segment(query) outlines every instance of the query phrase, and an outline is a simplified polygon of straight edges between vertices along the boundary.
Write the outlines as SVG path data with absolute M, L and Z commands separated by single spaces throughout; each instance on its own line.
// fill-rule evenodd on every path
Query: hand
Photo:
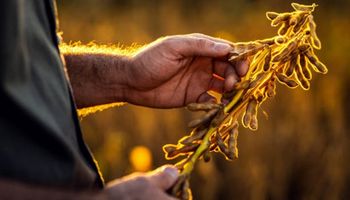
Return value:
M 247 72 L 248 66 L 248 61 L 242 61 L 233 65 L 227 61 L 227 55 L 232 48 L 227 41 L 211 37 L 201 34 L 192 34 L 188 35 L 183 35 L 171 36 L 160 39 L 152 43 L 140 51 L 131 59 L 131 63 L 126 70 L 128 90 L 126 97 L 128 102 L 144 106 L 164 108 L 184 106 L 192 102 L 202 102 L 214 99 L 206 91 L 213 90 L 220 93 L 226 91 L 231 91 L 235 83 Z
M 174 184 L 178 177 L 179 173 L 175 167 L 171 166 L 164 166 L 151 172 L 144 174 L 133 174 L 114 181 L 108 184 L 106 188 L 101 194 L 105 197 L 103 199 L 120 199 L 137 200 L 141 199 L 148 200 L 175 200 L 177 199 L 169 195 L 165 192 Z

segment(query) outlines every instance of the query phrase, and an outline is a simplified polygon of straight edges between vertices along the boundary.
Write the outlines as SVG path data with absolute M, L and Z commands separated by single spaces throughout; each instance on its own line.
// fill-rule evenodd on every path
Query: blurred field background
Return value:
M 281 86 L 277 88 L 277 96 L 263 105 L 263 109 L 269 114 L 267 118 L 260 112 L 259 131 L 253 132 L 241 128 L 239 138 L 239 159 L 233 162 L 228 162 L 220 155 L 214 155 L 212 162 L 198 164 L 191 182 L 195 199 L 208 200 L 241 199 L 350 199 L 350 61 L 349 57 L 350 49 L 350 2 L 346 0 L 325 0 L 316 2 L 319 6 L 314 13 L 318 34 L 322 42 L 322 51 L 316 53 L 329 68 L 328 75 L 314 74 L 310 91 L 306 92 L 300 89 L 291 90 Z M 61 28 L 65 41 L 79 41 L 86 43 L 93 41 L 99 44 L 120 44 L 126 46 L 137 44 L 146 44 L 164 35 L 181 34 L 198 32 L 220 37 L 234 41 L 247 41 L 274 36 L 277 30 L 270 26 L 264 14 L 268 10 L 280 12 L 291 10 L 290 1 L 266 0 L 204 0 L 200 1 L 190 0 L 58 0 L 58 8 Z M 166 163 L 173 163 L 165 160 L 161 147 L 167 143 L 174 143 L 190 130 L 185 126 L 193 116 L 184 109 L 161 110 L 127 105 L 110 109 L 83 118 L 81 122 L 85 138 L 99 163 L 106 181 L 137 171 L 149 170 Z M 311 3 L 314 1 L 299 1 L 299 3 Z

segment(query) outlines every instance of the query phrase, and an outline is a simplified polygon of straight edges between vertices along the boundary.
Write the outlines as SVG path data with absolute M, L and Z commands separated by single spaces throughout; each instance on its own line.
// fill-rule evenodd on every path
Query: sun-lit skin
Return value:
M 127 102 L 148 107 L 167 108 L 180 107 L 192 102 L 203 102 L 214 98 L 207 94 L 207 91 L 212 90 L 222 93 L 224 91 L 230 91 L 235 83 L 246 73 L 248 66 L 248 61 L 239 62 L 234 65 L 227 61 L 227 55 L 232 49 L 228 42 L 220 39 L 214 38 L 200 34 L 190 34 L 164 37 L 135 51 L 123 51 L 120 55 L 118 49 L 113 47 L 93 45 L 87 46 L 82 45 L 62 46 L 61 49 L 65 57 L 68 75 L 72 86 L 74 95 L 78 108 L 81 108 L 116 102 Z

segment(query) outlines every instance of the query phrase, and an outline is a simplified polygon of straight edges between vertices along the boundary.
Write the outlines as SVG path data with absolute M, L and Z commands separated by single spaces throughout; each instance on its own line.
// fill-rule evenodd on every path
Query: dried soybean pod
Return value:
M 254 41 L 253 42 L 249 42 L 246 44 L 247 46 L 246 45 L 247 49 L 248 50 L 254 49 L 262 45 L 260 45 L 260 44 Z
M 261 73 L 257 74 L 256 78 L 252 81 L 250 83 L 248 88 L 251 89 L 255 87 L 259 84 L 262 77 L 263 77 L 264 73 Z
M 293 32 L 296 33 L 300 30 L 301 30 L 301 27 L 305 25 L 307 20 L 308 13 L 306 12 L 302 12 L 304 13 L 300 13 L 299 17 L 300 17 L 297 23 L 293 28 Z
M 235 135 L 235 132 L 238 132 L 238 127 L 239 125 L 237 121 L 235 122 L 234 123 L 231 127 L 231 128 L 228 133 L 229 134 L 229 138 L 230 136 L 231 135 Z M 229 148 L 232 147 L 233 147 L 234 143 L 228 143 Z M 229 139 L 230 141 L 230 137 Z
M 292 75 L 295 70 L 295 69 L 297 66 L 297 57 L 293 57 L 295 58 L 291 59 L 288 69 L 286 71 L 286 75 L 289 77 Z
M 249 125 L 251 120 L 251 113 L 249 113 L 246 111 L 243 116 L 242 120 L 242 124 L 246 129 Z M 249 107 L 249 102 L 248 105 Z
M 266 95 L 264 94 L 264 90 L 261 90 L 257 91 L 255 95 L 255 100 L 256 98 L 257 104 L 263 103 L 262 102 L 266 99 Z
M 231 160 L 231 158 L 230 153 L 228 148 L 224 142 L 224 141 L 221 137 L 220 133 L 216 132 L 216 142 L 218 146 L 221 153 L 224 154 L 226 159 Z
M 216 141 L 216 142 L 220 150 L 220 151 L 224 153 L 226 151 L 226 147 L 224 142 L 222 138 L 221 137 L 220 133 L 218 132 L 215 133 Z
M 304 55 L 302 54 L 300 55 L 299 56 L 299 60 L 298 65 L 299 69 L 302 73 L 306 79 L 311 80 L 312 78 L 312 74 L 308 66 L 308 64 L 305 59 L 306 59 Z
M 298 22 L 298 14 L 294 14 L 290 16 L 292 17 L 289 18 L 289 25 L 291 26 L 295 26 Z
M 276 38 L 275 36 L 274 42 L 277 44 L 281 44 L 285 42 L 287 40 L 282 36 L 277 36 Z
M 192 144 L 191 144 L 184 146 L 181 147 L 176 150 L 179 154 L 189 153 L 194 151 L 200 144 L 194 143 Z
M 317 4 L 313 3 L 312 5 L 304 5 L 296 3 L 291 3 L 292 7 L 297 11 L 302 11 L 313 12 L 315 8 L 316 6 L 317 8 Z
M 163 150 L 166 152 L 172 152 L 176 150 L 177 149 L 177 145 L 169 144 L 167 144 L 163 146 Z
M 184 146 L 179 147 L 177 145 L 175 150 L 174 148 L 173 150 L 173 146 L 175 145 L 165 145 L 163 146 L 163 150 L 166 154 L 166 159 L 173 159 L 183 154 L 191 153 L 192 152 L 196 149 L 198 148 L 199 144 L 195 143 Z
M 256 131 L 258 128 L 258 122 L 257 115 L 252 115 L 252 116 L 249 126 L 252 131 Z
M 220 126 L 219 132 L 222 134 L 224 134 L 233 128 L 236 122 L 232 124 L 229 124 L 230 122 L 228 124 L 224 124 L 221 128 Z
M 309 50 L 310 49 L 310 45 L 308 44 L 301 44 L 298 48 L 300 54 L 301 54 Z
M 314 48 L 317 49 L 321 49 L 321 43 L 317 35 L 313 35 L 313 37 L 310 37 L 311 42 Z
M 227 155 L 226 155 L 229 160 L 233 160 L 234 158 L 238 158 L 237 140 L 238 136 L 238 124 L 239 123 L 235 122 L 229 131 L 228 134 L 227 144 L 228 148 L 227 148 L 228 150 Z
M 321 43 L 316 33 L 316 24 L 313 19 L 313 17 L 314 16 L 310 15 L 308 17 L 308 25 L 310 30 L 311 36 L 311 42 L 312 46 L 316 49 L 321 49 Z
M 258 63 L 254 65 L 250 67 L 252 67 L 251 74 L 255 74 L 256 73 L 262 69 L 264 64 L 264 60 L 262 59 L 267 55 L 264 55 L 261 53 L 258 54 L 256 54 L 252 60 L 256 63 Z M 258 58 L 259 56 L 261 57 L 259 58 Z M 262 55 L 264 56 L 260 56 Z
M 273 59 L 273 62 L 277 62 L 282 60 L 282 59 L 286 57 L 297 48 L 298 44 L 298 40 L 296 39 L 291 40 L 288 44 L 287 44 L 285 48 L 282 49 L 280 53 L 276 55 Z
M 269 51 L 265 58 L 263 69 L 265 72 L 269 70 L 271 66 L 271 56 L 272 58 L 271 48 L 269 48 Z
M 202 159 L 206 162 L 209 162 L 211 160 L 210 153 L 210 149 L 209 148 L 205 150 L 202 157 L 204 158 Z
M 258 102 L 257 99 L 253 99 L 252 101 L 254 101 L 254 107 L 251 112 L 251 119 L 249 124 L 249 128 L 254 131 L 257 130 L 258 126 L 257 113 L 258 106 Z
M 279 29 L 278 30 L 278 35 L 282 36 L 285 35 L 290 27 L 289 23 L 287 22 L 283 22 L 283 23 Z
M 284 57 L 279 61 L 280 65 L 287 64 L 287 65 L 285 65 L 284 69 L 285 69 L 289 66 L 286 66 L 290 64 L 288 64 L 290 60 L 294 59 L 298 55 L 299 51 L 298 49 L 294 49 L 291 53 L 287 54 L 289 55 Z
M 232 44 L 232 49 L 229 53 L 228 58 L 229 56 L 229 60 L 233 60 L 235 59 L 242 53 L 246 50 L 246 47 L 241 44 L 234 44 L 233 46 Z
M 233 160 L 235 157 L 235 153 L 234 144 L 235 140 L 234 142 L 234 137 L 232 133 L 231 135 L 231 130 L 229 134 L 228 141 L 227 154 L 225 154 L 228 160 Z
M 221 106 L 220 104 L 210 103 L 211 102 L 208 102 L 204 103 L 191 103 L 187 105 L 187 109 L 191 111 L 208 111 L 215 108 L 220 108 Z
M 300 68 L 296 68 L 296 78 L 302 88 L 302 89 L 307 90 L 311 89 L 310 88 L 310 83 L 303 75 L 299 69 Z
M 233 156 L 233 158 L 238 158 L 238 146 L 237 148 L 238 140 L 238 128 L 233 128 L 232 130 L 231 128 L 229 135 L 230 133 L 229 138 L 228 147 L 231 152 L 232 150 Z
M 188 124 L 188 127 L 193 128 L 194 128 L 207 123 L 216 115 L 219 110 L 220 109 L 213 109 L 209 111 L 201 118 L 200 119 L 196 119 L 192 121 Z
M 281 83 L 286 85 L 287 86 L 291 88 L 296 88 L 298 85 L 298 83 L 291 79 L 290 79 L 283 74 L 281 73 L 276 73 L 277 80 Z
M 236 43 L 233 45 L 232 46 L 232 50 L 229 55 L 230 59 L 235 59 L 241 55 L 242 54 L 256 47 L 258 44 L 254 42 L 243 42 L 241 43 Z
M 290 66 L 290 62 L 289 61 L 285 62 L 284 61 L 280 63 L 284 63 L 283 70 L 283 72 L 287 71 Z
M 239 157 L 238 142 L 238 130 L 234 132 L 234 142 L 235 140 L 234 145 L 234 157 L 237 158 Z
M 186 136 L 180 139 L 179 142 L 180 143 L 186 145 L 190 144 L 197 140 L 200 140 L 206 133 L 208 129 L 198 129 L 198 128 L 193 131 L 192 132 L 190 136 Z
M 172 157 L 168 155 L 173 155 L 177 148 L 177 145 L 169 144 L 165 145 L 164 145 L 162 149 L 163 149 L 163 150 L 166 155 L 165 154 L 166 159 L 172 159 Z
M 319 73 L 326 74 L 328 71 L 327 67 L 317 59 L 317 58 L 313 53 L 311 50 L 309 50 L 305 52 L 305 54 L 314 70 Z
M 279 14 L 280 13 L 272 12 L 266 12 L 266 17 L 270 20 L 274 20 Z
M 250 122 L 252 117 L 252 115 L 255 111 L 254 112 L 255 107 L 256 109 L 257 103 L 256 99 L 250 99 L 247 105 L 247 107 L 243 117 L 242 123 L 244 127 L 249 127 Z
M 230 51 L 229 55 L 228 56 L 229 60 L 235 60 L 239 55 L 239 53 L 238 52 Z
M 216 116 L 212 119 L 211 124 L 212 127 L 215 127 L 219 125 L 224 118 L 225 117 L 225 113 L 223 108 L 221 108 L 218 112 Z
M 270 97 L 271 97 L 275 96 L 276 92 L 275 89 L 276 91 L 276 85 L 274 80 L 270 80 L 272 81 L 269 81 L 266 87 L 266 91 L 265 91 L 267 96 Z
M 275 27 L 277 26 L 284 21 L 290 20 L 289 19 L 291 15 L 291 13 L 282 13 L 280 14 L 276 17 L 276 18 L 272 20 L 271 25 L 271 26 Z
M 318 61 L 315 65 L 320 72 L 324 74 L 326 74 L 328 71 L 327 67 L 321 62 L 318 60 Z
M 275 37 L 271 38 L 261 40 L 257 40 L 257 42 L 261 44 L 272 45 L 275 43 Z
M 258 43 L 254 45 L 259 45 L 255 47 L 250 49 L 246 50 L 238 55 L 239 56 L 234 56 L 230 57 L 228 61 L 232 63 L 235 63 L 235 61 L 245 59 L 249 57 L 249 56 L 253 56 L 254 55 L 266 47 L 266 46 L 267 45 Z

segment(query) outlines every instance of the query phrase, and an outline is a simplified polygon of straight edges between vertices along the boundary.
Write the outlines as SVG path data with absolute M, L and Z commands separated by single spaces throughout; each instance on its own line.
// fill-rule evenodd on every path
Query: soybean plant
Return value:
M 276 92 L 276 85 L 278 82 L 290 88 L 295 88 L 300 87 L 305 90 L 309 90 L 312 77 L 311 70 L 322 74 L 326 74 L 328 70 L 324 64 L 322 64 L 313 51 L 321 49 L 321 43 L 316 33 L 316 26 L 312 14 L 317 5 L 304 5 L 292 3 L 294 11 L 285 13 L 267 12 L 266 16 L 271 22 L 271 27 L 278 27 L 277 36 L 261 40 L 246 42 L 233 43 L 229 58 L 229 62 L 235 63 L 240 60 L 250 59 L 251 61 L 248 72 L 239 82 L 234 85 L 233 91 L 222 94 L 220 102 L 194 103 L 187 105 L 188 110 L 195 112 L 204 110 L 205 114 L 201 118 L 196 119 L 189 123 L 189 127 L 193 128 L 190 134 L 180 139 L 177 144 L 168 144 L 163 147 L 164 152 L 167 159 L 173 159 L 179 156 L 184 157 L 181 161 L 175 164 L 181 172 L 180 177 L 175 185 L 171 189 L 171 194 L 183 200 L 192 198 L 189 182 L 190 175 L 193 170 L 195 164 L 200 158 L 207 162 L 210 160 L 210 153 L 217 152 L 223 154 L 227 160 L 232 160 L 238 158 L 238 151 L 237 144 L 239 124 L 254 131 L 258 130 L 258 120 L 257 116 L 260 105 L 268 98 L 275 96 Z

